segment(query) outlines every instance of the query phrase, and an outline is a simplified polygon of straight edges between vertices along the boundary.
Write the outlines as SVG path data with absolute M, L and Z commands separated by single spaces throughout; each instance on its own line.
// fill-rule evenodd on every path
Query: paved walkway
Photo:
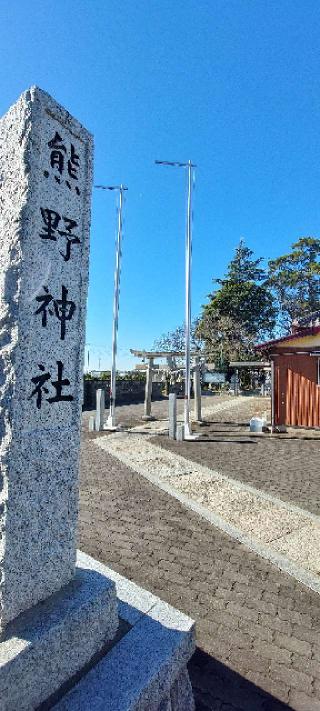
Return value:
M 273 711 L 286 708 L 303 711 L 320 710 L 320 599 L 318 595 L 249 550 L 238 541 L 217 528 L 97 445 L 100 438 L 86 436 L 83 445 L 81 493 L 80 544 L 83 549 L 196 619 L 199 649 L 189 666 L 197 701 L 197 711 Z
M 263 412 L 263 404 L 256 398 L 247 398 L 237 407 L 214 413 L 205 427 L 201 428 L 202 442 L 177 443 L 162 437 L 158 444 L 169 450 L 180 454 L 195 462 L 210 468 L 256 488 L 317 515 L 320 515 L 320 473 L 319 460 L 320 448 L 319 431 L 292 430 L 286 435 L 264 435 L 260 437 L 249 436 L 248 421 L 255 411 Z
M 232 478 L 193 462 L 177 453 L 178 445 L 175 452 L 167 451 L 159 446 L 157 438 L 150 442 L 150 435 L 163 426 L 163 422 L 153 425 L 141 426 L 128 432 L 118 433 L 100 438 L 96 443 L 110 454 L 174 496 L 215 525 L 246 545 L 263 557 L 274 562 L 320 593 L 320 579 L 317 574 L 320 569 L 320 518 Z

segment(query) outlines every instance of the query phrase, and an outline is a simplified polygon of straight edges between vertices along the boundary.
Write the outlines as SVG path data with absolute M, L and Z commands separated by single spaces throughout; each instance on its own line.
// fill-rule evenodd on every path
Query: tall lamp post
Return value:
M 116 368 L 117 346 L 118 331 L 119 309 L 120 278 L 121 270 L 121 257 L 122 233 L 124 193 L 128 188 L 122 184 L 118 186 L 112 186 L 96 185 L 94 188 L 111 191 L 118 191 L 119 195 L 118 220 L 118 224 L 116 246 L 115 271 L 114 278 L 113 320 L 112 331 L 112 359 L 111 372 L 110 395 L 110 406 L 109 415 L 107 419 L 107 423 L 104 429 L 108 430 L 112 430 L 116 429 L 115 405 L 116 399 Z
M 162 165 L 181 168 L 187 168 L 187 174 L 188 178 L 187 187 L 187 206 L 186 229 L 185 258 L 185 396 L 184 419 L 184 433 L 185 439 L 193 438 L 191 427 L 190 412 L 190 397 L 191 375 L 190 350 L 191 318 L 191 266 L 192 244 L 192 191 L 194 170 L 197 166 L 190 161 L 185 163 L 181 162 L 161 161 L 155 160 L 156 165 Z

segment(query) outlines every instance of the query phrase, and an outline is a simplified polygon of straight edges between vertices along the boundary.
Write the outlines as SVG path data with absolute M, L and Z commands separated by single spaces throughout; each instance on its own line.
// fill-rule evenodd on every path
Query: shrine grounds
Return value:
M 299 559 L 300 538 L 311 525 L 314 535 L 318 535 L 320 509 L 319 436 L 317 432 L 291 432 L 280 436 L 253 436 L 249 434 L 248 421 L 253 414 L 262 414 L 268 409 L 266 400 L 255 398 L 203 398 L 205 425 L 199 429 L 201 441 L 179 443 L 168 439 L 163 422 L 147 425 L 141 423 L 142 405 L 124 406 L 118 409 L 118 419 L 132 429 L 123 436 L 88 433 L 89 412 L 83 414 L 79 543 L 82 549 L 192 617 L 196 621 L 197 650 L 188 666 L 198 711 L 277 711 L 284 708 L 299 711 L 320 711 L 320 597 L 318 592 L 297 579 L 294 565 L 290 575 L 252 546 L 246 545 L 221 527 L 218 519 L 215 525 L 184 502 L 160 479 L 155 481 L 145 467 L 143 458 L 149 450 L 155 453 L 150 467 L 155 475 L 167 465 L 186 468 L 174 476 L 174 486 L 182 486 L 193 501 L 200 500 L 199 487 L 192 485 L 196 471 L 203 476 L 221 474 L 223 486 L 255 494 L 255 501 L 266 500 L 269 508 L 254 520 L 253 540 L 265 535 L 265 520 L 271 520 L 270 508 L 284 507 L 286 515 L 296 517 L 297 531 L 285 530 L 286 554 L 311 572 L 316 587 L 320 568 L 318 549 Z M 168 401 L 153 402 L 153 413 L 158 418 L 166 418 Z M 212 498 L 207 505 L 217 506 L 217 498 Z M 245 526 L 240 518 L 236 527 Z

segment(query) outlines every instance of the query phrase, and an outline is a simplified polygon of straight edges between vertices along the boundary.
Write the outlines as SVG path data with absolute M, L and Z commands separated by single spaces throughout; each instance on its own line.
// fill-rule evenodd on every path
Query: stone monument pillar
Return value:
M 34 87 L 22 95 L 0 122 L 0 442 L 1 485 L 0 588 L 0 621 L 1 641 L 0 689 L 8 688 L 8 698 L 0 701 L 1 709 L 35 708 L 92 657 L 116 631 L 118 619 L 114 584 L 79 569 L 75 578 L 78 505 L 80 428 L 88 268 L 91 187 L 92 179 L 92 139 L 90 134 L 46 93 Z
M 1 627 L 20 613 L 59 589 L 71 580 L 75 570 L 76 550 L 75 538 L 78 507 L 78 473 L 85 317 L 87 295 L 92 158 L 92 140 L 90 134 L 50 98 L 38 89 L 33 88 L 21 97 L 0 122 L 1 215 L 0 234 L 1 385 L 0 454 L 2 477 L 1 505 L 2 509 L 1 567 Z

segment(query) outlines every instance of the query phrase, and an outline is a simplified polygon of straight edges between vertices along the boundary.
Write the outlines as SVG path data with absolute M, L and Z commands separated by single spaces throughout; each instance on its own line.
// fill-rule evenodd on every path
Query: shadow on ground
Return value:
M 189 662 L 188 668 L 196 704 L 196 711 L 291 711 L 292 707 L 278 700 L 273 696 L 232 670 L 222 663 L 198 648 Z

